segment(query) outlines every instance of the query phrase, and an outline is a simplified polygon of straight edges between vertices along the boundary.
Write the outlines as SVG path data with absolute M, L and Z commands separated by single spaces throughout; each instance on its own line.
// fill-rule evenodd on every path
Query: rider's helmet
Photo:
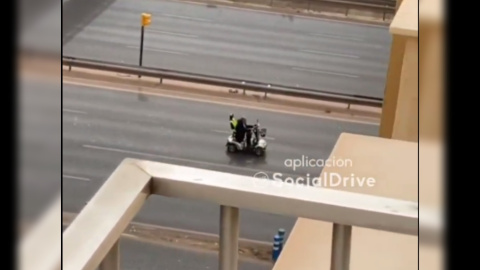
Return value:
M 242 123 L 246 125 L 247 123 L 247 121 L 245 117 L 243 116 L 239 119 L 241 119 Z
M 232 120 L 234 116 L 234 115 L 232 112 L 229 116 L 229 120 Z

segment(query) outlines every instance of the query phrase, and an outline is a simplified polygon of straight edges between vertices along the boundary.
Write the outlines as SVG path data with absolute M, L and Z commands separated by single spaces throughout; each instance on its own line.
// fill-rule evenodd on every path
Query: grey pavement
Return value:
M 285 165 L 285 160 L 306 158 L 313 159 L 327 159 L 340 133 L 345 132 L 364 134 L 375 136 L 378 132 L 378 126 L 343 122 L 318 118 L 297 116 L 250 109 L 242 109 L 237 107 L 154 96 L 141 96 L 131 93 L 102 90 L 79 86 L 64 84 L 63 95 L 63 211 L 78 212 L 94 194 L 123 159 L 130 157 L 234 173 L 251 176 L 259 172 L 266 172 L 271 178 L 273 172 L 282 173 L 281 179 L 291 176 L 314 177 L 320 174 L 322 167 L 304 167 L 294 170 Z M 210 233 L 218 233 L 219 209 L 218 205 L 203 202 L 152 196 L 138 215 L 135 220 L 139 222 Z M 229 132 L 228 115 L 232 112 L 238 115 L 242 114 L 252 121 L 258 118 L 267 131 L 269 147 L 265 158 L 257 158 L 251 155 L 228 155 L 225 150 L 225 142 Z M 241 237 L 265 241 L 270 241 L 278 228 L 282 227 L 290 231 L 296 218 L 275 215 L 247 210 L 241 210 Z
M 218 269 L 218 254 L 214 252 L 202 252 L 177 248 L 160 246 L 123 238 L 120 243 L 122 269 L 129 270 L 155 270 L 159 269 L 170 270 L 184 269 L 193 270 L 214 270 Z M 272 270 L 273 264 L 269 264 L 264 262 L 258 263 L 240 260 L 238 270 Z
M 128 270 L 156 270 L 160 269 L 165 270 L 214 270 L 218 269 L 218 254 L 215 252 L 208 252 L 189 249 L 185 249 L 178 247 L 164 246 L 138 241 L 123 237 L 120 241 L 120 257 L 121 269 Z M 254 262 L 239 260 L 239 270 L 271 270 L 273 266 L 266 262 Z M 66 230 L 66 226 L 63 226 L 62 230 Z
M 152 14 L 152 25 L 146 28 L 143 64 L 148 66 L 276 84 L 305 87 L 342 93 L 383 97 L 385 80 L 391 39 L 387 28 L 383 27 L 261 13 L 252 11 L 158 0 L 145 0 L 141 1 L 129 0 L 70 0 L 64 4 L 63 15 L 64 55 L 91 58 L 122 63 L 139 64 L 140 24 L 141 13 L 148 12 Z

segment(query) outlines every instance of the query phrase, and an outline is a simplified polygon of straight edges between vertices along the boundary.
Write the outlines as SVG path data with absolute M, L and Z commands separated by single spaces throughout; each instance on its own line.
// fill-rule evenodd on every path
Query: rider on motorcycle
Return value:
M 236 131 L 236 135 L 235 135 L 237 142 L 242 143 L 245 137 L 245 133 L 247 136 L 247 146 L 249 149 L 251 142 L 251 131 L 253 127 L 252 125 L 247 125 L 247 123 L 246 118 L 242 117 L 241 117 L 238 122 L 235 131 Z

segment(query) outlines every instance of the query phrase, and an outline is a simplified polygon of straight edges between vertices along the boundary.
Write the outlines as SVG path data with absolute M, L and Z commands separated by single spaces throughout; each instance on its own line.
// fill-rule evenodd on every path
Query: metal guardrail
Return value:
M 396 1 L 386 0 L 309 0 L 311 1 L 323 3 L 335 4 L 344 6 L 348 9 L 349 8 L 357 8 L 377 10 L 385 12 L 394 12 L 396 9 Z
M 321 11 L 321 6 L 315 8 L 314 6 L 323 4 L 338 7 L 345 8 L 345 16 L 349 16 L 348 15 L 351 9 L 359 9 L 372 11 L 383 12 L 383 20 L 387 19 L 386 18 L 386 14 L 394 14 L 396 11 L 396 0 L 308 0 L 306 2 L 308 10 L 312 9 L 317 11 Z M 304 4 L 304 2 L 298 2 L 298 3 L 294 0 L 292 2 L 293 6 L 298 4 L 297 8 L 301 8 Z M 271 0 L 269 5 L 273 7 L 276 6 L 276 1 L 281 2 L 285 0 Z M 283 6 L 283 4 L 279 6 Z
M 383 98 L 378 98 L 358 95 L 342 94 L 319 90 L 297 87 L 286 86 L 257 82 L 228 78 L 213 76 L 156 68 L 142 67 L 131 65 L 87 59 L 64 56 L 62 60 L 62 64 L 69 67 L 69 71 L 74 67 L 121 73 L 140 76 L 174 80 L 179 81 L 224 87 L 240 89 L 265 93 L 265 98 L 267 93 L 326 101 L 344 103 L 348 104 L 348 108 L 352 105 L 362 105 L 382 108 Z
M 345 0 L 347 1 L 341 0 L 318 0 L 318 1 L 331 4 L 345 6 L 345 15 L 347 16 L 351 8 L 356 8 L 368 10 L 379 11 L 383 12 L 383 20 L 385 20 L 387 14 L 394 14 L 396 10 L 396 2 L 389 0 Z
M 338 0 L 338 2 L 349 2 L 353 4 L 351 5 L 356 5 L 366 7 L 377 6 L 380 8 L 382 7 L 386 9 L 395 9 L 397 1 L 395 0 L 348 0 L 342 1 L 344 0 Z M 322 1 L 326 1 L 337 2 L 337 0 L 319 0 Z

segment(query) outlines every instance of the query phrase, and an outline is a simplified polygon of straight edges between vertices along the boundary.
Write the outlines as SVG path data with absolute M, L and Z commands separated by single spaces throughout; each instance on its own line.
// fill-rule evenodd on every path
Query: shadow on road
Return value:
M 77 34 L 80 32 L 89 24 L 109 7 L 115 0 L 71 0 L 63 4 L 62 20 L 63 28 L 63 37 L 62 44 L 65 45 Z
M 247 167 L 253 165 L 262 165 L 267 164 L 266 157 L 266 152 L 265 155 L 261 157 L 257 157 L 254 153 L 244 152 L 230 153 L 227 151 L 225 151 L 227 156 L 229 159 L 228 165 L 234 165 L 240 167 Z

